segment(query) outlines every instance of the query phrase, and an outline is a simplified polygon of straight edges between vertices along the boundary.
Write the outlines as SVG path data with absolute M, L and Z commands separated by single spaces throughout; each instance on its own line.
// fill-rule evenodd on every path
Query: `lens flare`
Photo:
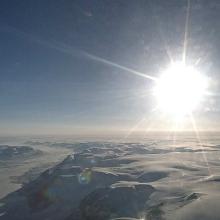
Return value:
M 92 173 L 91 169 L 87 168 L 83 170 L 78 176 L 78 180 L 80 184 L 85 185 L 90 183 L 92 177 Z

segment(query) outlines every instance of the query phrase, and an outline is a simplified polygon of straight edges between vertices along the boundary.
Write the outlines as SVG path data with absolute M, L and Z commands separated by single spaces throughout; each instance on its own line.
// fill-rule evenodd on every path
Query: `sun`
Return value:
M 202 100 L 207 91 L 208 83 L 208 79 L 194 68 L 190 66 L 187 66 L 181 63 L 173 63 L 170 67 L 166 69 L 156 81 L 155 87 L 153 92 L 156 98 L 158 107 L 162 112 L 167 113 L 175 117 L 182 117 L 194 111 Z

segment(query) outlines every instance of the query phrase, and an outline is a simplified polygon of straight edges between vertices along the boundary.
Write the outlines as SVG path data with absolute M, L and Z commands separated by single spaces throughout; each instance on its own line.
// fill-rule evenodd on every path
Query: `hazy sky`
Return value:
M 142 126 L 151 129 L 165 129 L 169 123 L 169 119 L 165 119 L 159 113 L 154 111 L 155 105 L 151 92 L 153 81 L 134 74 L 124 69 L 108 64 L 103 59 L 151 76 L 158 76 L 163 69 L 170 63 L 167 49 L 175 60 L 181 59 L 183 45 L 187 0 L 138 0 L 44 0 L 0 0 L 0 90 L 0 132 L 5 133 L 60 133 L 80 131 L 90 131 L 126 129 L 133 127 L 141 118 L 146 117 L 146 121 Z M 210 87 L 215 96 L 211 96 L 195 115 L 202 129 L 217 129 L 220 118 L 218 99 L 219 86 L 220 30 L 220 0 L 192 0 L 190 14 L 187 62 L 191 64 L 196 63 L 199 70 L 213 79 Z

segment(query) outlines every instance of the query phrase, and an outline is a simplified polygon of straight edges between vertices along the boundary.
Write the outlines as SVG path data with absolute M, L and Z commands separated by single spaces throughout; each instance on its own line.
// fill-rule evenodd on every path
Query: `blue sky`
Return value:
M 164 1 L 160 0 L 152 1 L 103 1 L 93 0 L 77 1 L 21 0 L 6 1 L 2 0 L 0 4 L 0 101 L 1 105 L 0 112 L 0 132 L 5 133 L 30 133 L 56 133 L 69 131 L 71 132 L 87 130 L 106 130 L 128 129 L 133 126 L 144 116 L 149 120 L 155 120 L 156 125 L 162 123 L 153 111 L 154 107 L 154 102 L 151 97 L 152 81 L 96 60 L 92 59 L 87 54 L 105 59 L 149 75 L 156 76 L 169 62 L 165 45 L 169 45 L 170 50 L 177 60 L 181 57 L 186 7 L 186 1 Z M 189 63 L 201 59 L 198 67 L 217 82 L 219 67 L 219 48 L 218 39 L 220 33 L 218 20 L 220 7 L 218 1 L 194 1 L 191 11 L 190 30 L 190 36 Z M 200 111 L 202 125 L 214 128 L 218 127 L 219 113 L 218 100 L 215 96 L 212 100 L 212 111 Z M 218 84 L 214 84 L 213 91 L 218 94 Z

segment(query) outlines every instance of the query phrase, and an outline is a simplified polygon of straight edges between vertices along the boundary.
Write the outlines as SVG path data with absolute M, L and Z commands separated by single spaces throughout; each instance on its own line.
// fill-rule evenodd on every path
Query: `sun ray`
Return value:
M 184 66 L 186 62 L 187 49 L 188 43 L 189 22 L 190 12 L 190 7 L 191 1 L 189 0 L 187 0 L 186 18 L 185 25 L 184 39 L 183 48 L 183 56 L 182 58 Z
M 200 135 L 196 124 L 195 118 L 194 118 L 192 113 L 189 114 L 189 115 L 191 123 L 193 127 L 193 129 L 195 133 L 197 140 L 199 143 L 199 145 L 202 149 L 202 153 L 204 161 L 206 164 L 209 174 L 210 176 L 211 174 L 211 172 L 208 160 L 205 152 L 204 147 L 201 141 Z
M 127 67 L 121 65 L 116 63 L 100 57 L 90 54 L 86 52 L 83 52 L 82 50 L 82 54 L 83 54 L 89 58 L 95 61 L 96 61 L 112 66 L 131 73 L 136 75 L 139 76 L 155 81 L 157 78 L 140 72 Z
M 128 72 L 141 77 L 155 81 L 157 78 L 146 74 L 135 70 L 124 66 L 106 59 L 87 52 L 88 51 L 82 50 L 76 49 L 76 48 L 66 44 L 52 40 L 46 40 L 38 37 L 32 34 L 27 33 L 16 28 L 9 26 L 5 26 L 4 31 L 13 33 L 20 37 L 29 39 L 31 41 L 56 50 L 63 53 L 67 54 L 71 56 L 79 56 L 79 55 L 92 60 L 95 61 L 114 67 Z
M 144 117 L 140 119 L 128 132 L 125 136 L 124 139 L 126 139 L 140 127 L 142 123 L 143 124 L 146 120 L 146 118 Z

